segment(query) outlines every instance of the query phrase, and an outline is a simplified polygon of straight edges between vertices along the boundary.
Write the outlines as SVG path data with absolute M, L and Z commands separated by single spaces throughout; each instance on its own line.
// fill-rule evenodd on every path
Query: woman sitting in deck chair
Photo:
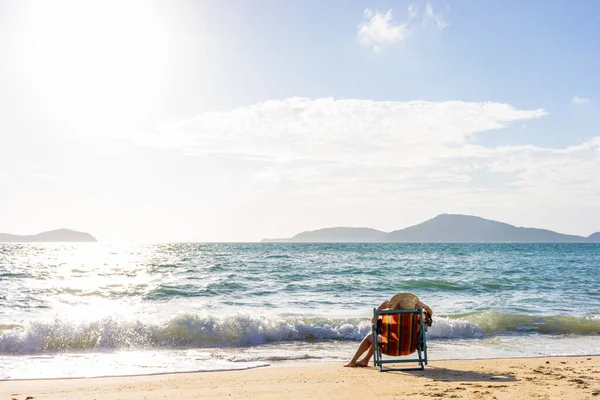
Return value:
M 399 293 L 391 298 L 389 301 L 385 301 L 376 309 L 379 311 L 388 309 L 393 310 L 408 310 L 423 308 L 425 331 L 427 327 L 431 326 L 433 313 L 430 307 L 421 302 L 415 294 L 407 293 Z M 362 341 L 353 357 L 344 367 L 364 367 L 368 366 L 369 361 L 373 354 L 373 334 L 369 333 Z M 378 334 L 378 341 L 381 346 L 380 338 L 388 345 L 387 338 L 383 338 Z M 360 360 L 357 359 L 366 352 L 366 355 Z M 378 321 L 377 327 L 381 325 L 380 321 Z M 375 324 L 374 317 L 371 323 Z

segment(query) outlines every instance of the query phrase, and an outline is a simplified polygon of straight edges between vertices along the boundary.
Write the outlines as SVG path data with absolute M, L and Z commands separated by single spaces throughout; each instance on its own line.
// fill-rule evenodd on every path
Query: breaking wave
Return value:
M 299 341 L 313 342 L 321 340 L 341 340 L 358 341 L 370 332 L 371 322 L 367 319 L 351 319 L 316 317 L 259 317 L 240 314 L 226 318 L 211 316 L 201 316 L 188 314 L 175 317 L 164 324 L 147 323 L 136 320 L 131 321 L 108 318 L 91 322 L 75 322 L 59 319 L 48 322 L 32 322 L 25 325 L 0 326 L 0 354 L 26 354 L 46 352 L 93 351 L 104 349 L 199 348 L 246 347 L 269 343 Z M 480 312 L 453 317 L 437 317 L 428 332 L 428 339 L 473 339 L 505 333 L 580 334 L 600 334 L 600 319 L 596 317 L 553 316 L 543 317 L 487 312 Z
M 496 334 L 506 332 L 528 333 L 551 334 L 600 334 L 600 317 L 596 316 L 536 316 L 504 313 L 500 312 L 484 311 L 455 316 L 459 320 L 468 322 L 476 325 L 481 328 L 482 332 L 486 335 Z

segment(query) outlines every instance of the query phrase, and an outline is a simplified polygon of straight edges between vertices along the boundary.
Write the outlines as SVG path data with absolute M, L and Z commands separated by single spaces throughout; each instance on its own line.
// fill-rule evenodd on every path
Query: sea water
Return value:
M 305 244 L 283 243 L 223 244 L 182 243 L 164 244 L 85 244 L 0 244 L 0 379 L 100 376 L 253 368 L 276 363 L 336 361 L 341 364 L 350 358 L 360 340 L 370 331 L 372 309 L 399 292 L 413 292 L 434 310 L 433 324 L 428 333 L 429 360 L 533 356 L 600 354 L 600 244 Z

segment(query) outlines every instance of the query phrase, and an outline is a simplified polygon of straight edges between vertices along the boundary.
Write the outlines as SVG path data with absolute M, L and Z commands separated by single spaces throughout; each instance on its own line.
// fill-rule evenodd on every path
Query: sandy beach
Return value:
M 324 399 L 379 398 L 393 399 L 408 398 L 519 399 L 531 398 L 544 399 L 577 399 L 600 398 L 600 356 L 508 359 L 460 360 L 431 361 L 424 371 L 397 371 L 381 373 L 375 368 L 344 368 L 341 363 L 320 363 L 291 366 L 273 366 L 241 371 L 211 372 L 124 377 L 15 381 L 0 381 L 0 399 L 26 399 L 29 395 L 35 399 L 56 399 L 60 398 L 93 399 L 207 399 L 211 398 L 244 399 L 258 398 L 281 399 Z

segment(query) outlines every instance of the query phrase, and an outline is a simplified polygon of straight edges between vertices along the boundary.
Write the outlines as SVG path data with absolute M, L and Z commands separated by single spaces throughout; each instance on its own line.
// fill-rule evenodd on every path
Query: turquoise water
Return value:
M 358 341 L 369 331 L 371 309 L 397 292 L 414 292 L 434 310 L 434 323 L 429 333 L 431 358 L 473 358 L 600 353 L 600 244 L 200 244 L 196 243 L 143 245 L 94 243 L 90 244 L 0 244 L 0 366 L 0 379 L 32 377 L 113 375 L 191 370 L 240 369 L 293 360 L 344 360 L 350 356 Z

